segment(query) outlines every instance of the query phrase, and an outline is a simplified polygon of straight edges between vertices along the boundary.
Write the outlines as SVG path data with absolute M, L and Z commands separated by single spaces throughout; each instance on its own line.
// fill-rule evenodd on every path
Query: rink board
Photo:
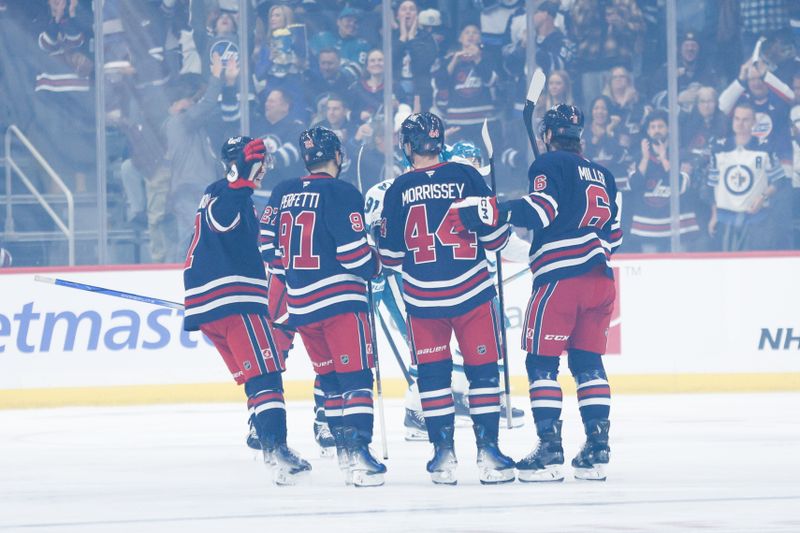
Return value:
M 216 401 L 240 400 L 242 392 L 232 385 L 226 368 L 210 343 L 198 333 L 183 333 L 181 312 L 152 305 L 34 282 L 36 273 L 174 301 L 182 301 L 182 269 L 176 266 L 59 269 L 7 269 L 0 279 L 0 407 Z M 615 392 L 686 392 L 800 390 L 800 253 L 728 255 L 624 256 L 614 260 L 619 296 L 609 335 L 609 355 L 606 362 Z M 530 292 L 530 277 L 528 273 L 506 285 L 510 365 L 514 394 L 525 394 L 524 353 L 520 348 L 521 325 Z M 313 371 L 299 341 L 288 360 L 285 378 L 289 398 L 308 398 Z M 382 334 L 378 336 L 386 396 L 400 396 L 405 388 L 403 377 Z M 525 268 L 521 263 L 506 263 L 506 277 Z M 403 342 L 395 329 L 396 342 Z

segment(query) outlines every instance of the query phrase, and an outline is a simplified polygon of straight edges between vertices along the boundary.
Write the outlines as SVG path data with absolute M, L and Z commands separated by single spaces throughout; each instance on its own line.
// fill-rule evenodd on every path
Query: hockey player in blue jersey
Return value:
M 252 199 L 253 191 L 260 186 L 269 162 L 263 140 L 244 137 L 232 137 L 222 147 L 222 159 L 226 166 L 226 176 L 208 186 L 197 210 L 194 223 L 194 234 L 184 265 L 185 304 L 184 327 L 187 331 L 201 330 L 213 343 L 223 358 L 237 384 L 244 385 L 249 410 L 266 462 L 274 467 L 274 482 L 281 485 L 294 485 L 297 477 L 311 470 L 311 466 L 288 447 L 282 373 L 285 369 L 283 353 L 277 349 L 271 325 L 267 319 L 267 285 L 264 267 L 258 248 L 259 225 Z
M 271 271 L 285 280 L 287 295 L 288 325 L 297 330 L 310 357 L 324 395 L 325 415 L 336 444 L 340 465 L 345 473 L 345 482 L 360 486 L 383 485 L 386 467 L 373 456 L 369 448 L 373 432 L 373 344 L 368 313 L 367 282 L 381 270 L 377 252 L 368 245 L 363 212 L 363 197 L 352 185 L 337 178 L 341 170 L 343 157 L 340 141 L 332 131 L 318 127 L 302 132 L 299 142 L 301 155 L 310 174 L 283 182 L 273 192 L 280 200 L 271 199 L 270 204 L 278 206 L 267 223 L 276 252 L 270 266 Z
M 609 259 L 623 240 L 619 220 L 619 201 L 614 176 L 606 169 L 582 157 L 579 150 L 584 116 L 576 106 L 561 104 L 546 112 L 541 126 L 542 138 L 548 150 L 533 163 L 529 171 L 529 194 L 521 199 L 500 203 L 494 197 L 472 198 L 454 203 L 448 215 L 453 225 L 466 230 L 490 230 L 508 223 L 534 231 L 529 261 L 533 276 L 533 291 L 526 315 L 522 346 L 527 353 L 526 362 L 533 415 L 539 440 L 537 448 L 516 464 L 520 481 L 560 481 L 564 479 L 563 467 L 564 457 L 561 436 L 562 391 L 557 381 L 559 357 L 566 349 L 569 367 L 577 384 L 578 403 L 587 441 L 572 462 L 577 479 L 605 480 L 605 466 L 609 460 L 608 435 L 609 431 L 610 391 L 601 356 L 605 353 L 607 332 L 616 294 Z
M 493 299 L 495 295 L 494 285 L 488 270 L 484 252 L 501 249 L 508 237 L 508 225 L 474 232 L 457 233 L 444 218 L 452 201 L 467 196 L 486 195 L 491 193 L 478 172 L 470 166 L 438 161 L 444 145 L 444 127 L 440 118 L 428 112 L 409 116 L 401 126 L 401 146 L 414 168 L 395 180 L 386 192 L 379 236 L 381 258 L 385 266 L 402 272 L 404 301 L 406 306 L 412 361 L 418 368 L 418 386 L 429 439 L 434 447 L 434 456 L 426 465 L 434 483 L 455 484 L 457 463 L 454 447 L 454 423 L 455 411 L 451 383 L 453 366 L 449 340 L 455 335 L 464 358 L 465 372 L 470 383 L 469 403 L 478 450 L 479 477 L 482 483 L 512 482 L 515 478 L 514 461 L 500 452 L 498 445 L 500 407 L 498 325 Z

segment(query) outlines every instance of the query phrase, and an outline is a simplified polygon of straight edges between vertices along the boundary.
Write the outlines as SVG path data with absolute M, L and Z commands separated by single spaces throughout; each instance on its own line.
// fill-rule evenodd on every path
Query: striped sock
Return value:
M 344 393 L 343 396 L 342 422 L 345 427 L 355 427 L 359 436 L 366 443 L 371 442 L 372 436 L 374 416 L 373 411 L 373 399 L 372 390 L 368 389 L 356 389 Z
M 604 373 L 596 372 L 579 374 L 576 378 L 578 403 L 582 420 L 585 422 L 595 419 L 608 419 L 610 412 L 610 387 Z
M 556 375 L 549 373 L 539 373 L 529 386 L 530 400 L 534 421 L 540 421 L 550 419 L 557 420 L 561 417 L 563 394 L 560 386 L 556 379 Z
M 314 406 L 315 420 L 319 422 L 326 422 L 324 404 L 325 399 L 325 395 L 321 387 L 320 380 L 319 376 L 316 376 L 314 382 Z
M 257 392 L 248 398 L 248 410 L 254 418 L 256 430 L 260 441 L 270 446 L 286 443 L 287 433 L 285 402 L 282 390 L 266 389 Z
M 329 394 L 325 396 L 324 403 L 324 410 L 325 416 L 332 431 L 339 428 L 343 425 L 342 415 L 343 405 L 344 402 L 341 394 Z

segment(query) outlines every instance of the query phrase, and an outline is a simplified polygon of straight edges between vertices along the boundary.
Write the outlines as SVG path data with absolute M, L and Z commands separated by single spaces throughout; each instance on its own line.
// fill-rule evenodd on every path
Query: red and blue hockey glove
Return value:
M 237 159 L 231 166 L 226 176 L 229 183 L 230 188 L 237 189 L 245 187 L 249 187 L 254 189 L 258 187 L 266 172 L 267 168 L 271 168 L 272 156 L 266 152 L 266 147 L 262 139 L 254 139 L 246 145 Z
M 454 201 L 451 205 L 447 213 L 446 217 L 448 221 L 458 232 L 479 230 L 484 227 L 496 227 L 500 221 L 501 216 L 496 197 L 469 197 L 459 200 Z

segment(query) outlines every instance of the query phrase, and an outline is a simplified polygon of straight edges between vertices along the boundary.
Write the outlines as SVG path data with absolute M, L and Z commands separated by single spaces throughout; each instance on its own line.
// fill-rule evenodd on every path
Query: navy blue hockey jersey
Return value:
M 258 248 L 258 218 L 251 198 L 253 190 L 249 188 L 231 189 L 224 178 L 213 183 L 207 188 L 196 213 L 194 236 L 188 251 L 184 269 L 185 300 L 184 329 L 191 331 L 199 329 L 199 325 L 235 314 L 267 314 L 267 290 L 266 273 Z
M 605 168 L 577 154 L 563 151 L 543 153 L 529 168 L 529 194 L 521 199 L 505 203 L 511 210 L 510 224 L 534 230 L 529 262 L 535 287 L 561 279 L 578 276 L 600 265 L 605 267 L 607 275 L 614 278 L 609 261 L 611 255 L 623 241 L 619 219 L 620 213 L 614 176 Z
M 378 258 L 367 243 L 363 211 L 363 197 L 353 185 L 326 174 L 315 174 L 281 183 L 275 190 L 261 218 L 262 256 L 269 264 L 270 272 L 284 278 L 287 289 L 288 324 L 294 327 L 320 321 L 335 315 L 347 312 L 364 312 L 368 311 L 366 283 L 378 270 Z
M 495 297 L 495 289 L 486 259 L 485 250 L 496 251 L 502 248 L 508 240 L 509 226 L 457 233 L 447 222 L 446 215 L 452 201 L 470 196 L 488 196 L 492 193 L 479 173 L 471 166 L 450 162 L 423 169 L 413 170 L 397 178 L 385 194 L 379 242 L 381 260 L 386 267 L 402 271 L 405 304 L 409 315 L 425 318 L 441 318 L 458 316 Z

